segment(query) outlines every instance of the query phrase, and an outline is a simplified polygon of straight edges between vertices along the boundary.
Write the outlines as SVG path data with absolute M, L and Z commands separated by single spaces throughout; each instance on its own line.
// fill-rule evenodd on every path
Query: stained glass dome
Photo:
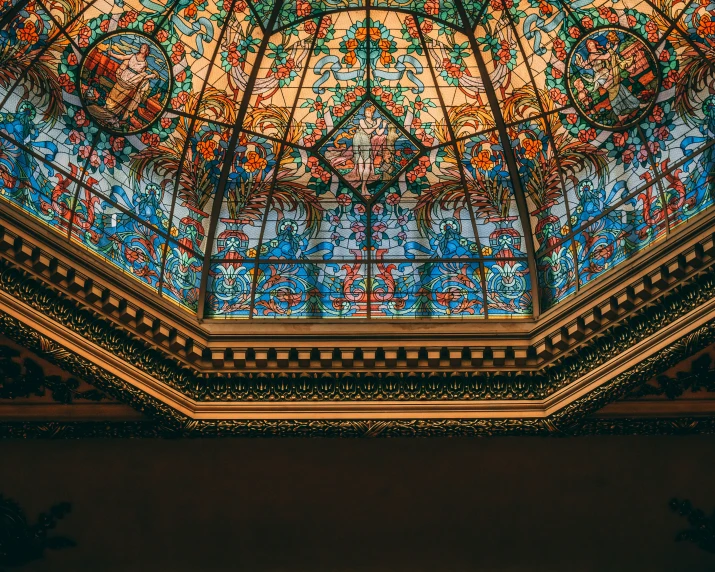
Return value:
M 0 6 L 0 208 L 53 228 L 55 239 L 92 252 L 97 258 L 136 279 L 137 290 L 170 300 L 197 318 L 529 318 L 544 312 L 712 206 L 714 95 L 709 68 L 715 64 L 715 5 L 705 1 L 577 0 L 314 0 L 5 0 Z

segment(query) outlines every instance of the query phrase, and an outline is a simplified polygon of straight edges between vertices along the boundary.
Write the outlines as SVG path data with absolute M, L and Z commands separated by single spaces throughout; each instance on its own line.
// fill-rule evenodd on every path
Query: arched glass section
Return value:
M 490 0 L 319 0 L 170 0 L 7 0 L 0 7 L 0 209 L 17 208 L 56 231 L 56 239 L 90 251 L 133 278 L 145 289 L 204 319 L 337 318 L 428 318 L 505 319 L 537 316 L 676 229 L 712 204 L 712 150 L 715 115 L 715 9 L 708 3 L 624 0 Z

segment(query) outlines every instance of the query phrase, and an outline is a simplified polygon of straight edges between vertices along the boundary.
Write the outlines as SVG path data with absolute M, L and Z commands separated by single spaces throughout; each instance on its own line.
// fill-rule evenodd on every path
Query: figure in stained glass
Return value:
M 365 110 L 364 117 L 358 121 L 358 125 L 354 135 L 352 144 L 355 161 L 355 170 L 361 186 L 362 193 L 367 195 L 367 184 L 370 179 L 375 177 L 375 164 L 377 156 L 382 160 L 382 147 L 384 147 L 386 126 L 384 120 L 375 117 L 375 106 L 368 106 Z
M 147 38 L 138 34 L 124 33 L 110 36 L 99 42 L 88 54 L 83 66 L 81 75 L 82 87 L 81 92 L 89 113 L 103 126 L 124 133 L 138 132 L 149 126 L 163 110 L 169 91 L 169 65 L 162 51 Z
M 570 62 L 569 77 L 569 86 L 577 107 L 592 122 L 607 128 L 618 128 L 630 125 L 642 118 L 654 101 L 658 79 L 655 58 L 646 44 L 632 33 L 623 30 L 607 28 L 592 32 L 576 46 Z
M 39 196 L 50 197 L 50 183 L 41 172 L 37 159 L 32 154 L 22 149 L 17 143 L 27 145 L 42 153 L 47 161 L 53 161 L 58 150 L 54 143 L 45 141 L 37 141 L 39 130 L 34 122 L 37 113 L 34 105 L 28 101 L 22 101 L 18 107 L 16 113 L 0 114 L 0 131 L 12 138 L 3 140 L 0 146 L 0 173 L 4 186 L 1 194 L 8 194 L 29 208 L 38 216 L 44 216 L 48 210 L 46 201 Z M 52 175 L 54 170 L 49 169 L 47 174 Z M 38 210 L 38 203 L 42 204 Z
M 367 103 L 342 125 L 321 149 L 323 155 L 332 167 L 336 169 L 351 186 L 366 196 L 375 193 L 386 183 L 393 179 L 414 157 L 417 149 L 415 145 L 400 132 L 395 124 L 381 113 L 373 103 Z

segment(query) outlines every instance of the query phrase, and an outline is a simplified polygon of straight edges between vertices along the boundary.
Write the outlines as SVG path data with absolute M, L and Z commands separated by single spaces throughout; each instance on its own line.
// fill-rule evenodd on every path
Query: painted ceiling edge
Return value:
M 634 287 L 629 298 L 612 298 L 601 315 L 607 322 L 599 334 L 552 364 L 530 372 L 525 370 L 505 371 L 504 364 L 497 364 L 496 371 L 489 371 L 489 364 L 470 362 L 463 372 L 455 371 L 451 362 L 440 372 L 441 353 L 402 372 L 392 364 L 350 363 L 348 371 L 332 371 L 329 363 L 314 371 L 280 372 L 270 374 L 266 363 L 259 363 L 256 373 L 201 375 L 193 378 L 187 369 L 161 355 L 158 350 L 125 335 L 97 317 L 97 313 L 72 304 L 69 299 L 15 265 L 5 264 L 1 275 L 5 310 L 2 315 L 5 334 L 53 359 L 65 360 L 63 370 L 85 360 L 81 371 L 70 371 L 88 380 L 101 373 L 98 363 L 114 372 L 126 371 L 123 382 L 115 373 L 106 378 L 130 385 L 140 383 L 139 369 L 153 386 L 151 394 L 178 396 L 192 410 L 191 400 L 226 402 L 205 411 L 219 413 L 221 407 L 238 410 L 255 407 L 263 400 L 267 406 L 256 408 L 257 416 L 285 415 L 292 399 L 304 399 L 326 401 L 325 416 L 336 398 L 345 401 L 343 408 L 351 409 L 350 400 L 375 400 L 381 416 L 391 416 L 391 400 L 396 400 L 393 415 L 405 415 L 413 405 L 430 409 L 429 400 L 442 400 L 431 415 L 438 416 L 466 410 L 512 414 L 521 406 L 535 413 L 550 399 L 557 399 L 556 412 L 572 407 L 571 398 L 564 401 L 559 393 L 597 398 L 607 378 L 630 366 L 642 382 L 653 376 L 650 363 L 663 362 L 667 368 L 674 358 L 694 352 L 710 339 L 712 326 L 707 311 L 715 297 L 715 276 L 712 265 L 704 260 L 715 251 L 712 239 L 678 255 L 674 260 L 661 266 L 657 280 L 651 280 L 650 302 L 639 304 Z M 30 247 L 21 258 L 27 266 L 40 267 L 46 262 Z M 32 333 L 33 323 L 44 323 L 42 336 Z M 582 386 L 592 370 L 596 386 Z M 498 399 L 514 400 L 507 413 Z M 669 282 L 672 287 L 662 294 L 656 289 Z M 645 360 L 642 347 L 657 354 Z M 23 244 L 13 239 L 12 246 L 22 252 Z M 654 336 L 666 336 L 655 345 Z M 95 300 L 102 300 L 101 289 L 95 295 Z M 559 346 L 563 338 L 551 345 Z M 579 355 L 578 361 L 568 355 Z

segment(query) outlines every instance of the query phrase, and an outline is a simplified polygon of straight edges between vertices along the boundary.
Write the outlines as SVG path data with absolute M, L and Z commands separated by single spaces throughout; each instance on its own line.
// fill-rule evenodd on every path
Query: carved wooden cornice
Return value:
M 169 301 L 155 296 L 136 297 L 136 281 L 106 265 L 98 267 L 92 256 L 76 246 L 63 243 L 44 227 L 9 220 L 9 214 L 0 210 L 0 258 L 45 283 L 50 289 L 145 342 L 190 369 L 199 373 L 256 372 L 349 372 L 430 370 L 453 372 L 474 370 L 512 371 L 539 370 L 620 321 L 715 262 L 715 212 L 709 212 L 681 228 L 668 239 L 586 287 L 577 295 L 556 306 L 539 320 L 426 320 L 370 322 L 359 320 L 214 320 L 201 323 Z
M 210 333 L 200 324 L 189 327 L 186 317 L 131 299 L 131 290 L 121 290 L 123 277 L 85 274 L 85 267 L 32 240 L 26 229 L 0 225 L 0 329 L 5 335 L 117 399 L 151 415 L 165 432 L 195 435 L 246 434 L 460 434 L 565 433 L 575 430 L 594 412 L 715 341 L 715 238 L 710 232 L 714 216 L 708 215 L 639 257 L 627 268 L 583 291 L 560 310 L 536 322 L 517 322 L 518 328 L 497 322 L 442 325 L 420 320 L 398 326 L 412 335 L 406 340 L 393 335 L 350 336 L 354 323 L 342 323 L 346 333 L 337 342 L 318 332 L 320 325 L 291 322 L 272 348 L 247 344 L 249 332 L 234 336 Z M 240 322 L 253 328 L 258 321 Z

